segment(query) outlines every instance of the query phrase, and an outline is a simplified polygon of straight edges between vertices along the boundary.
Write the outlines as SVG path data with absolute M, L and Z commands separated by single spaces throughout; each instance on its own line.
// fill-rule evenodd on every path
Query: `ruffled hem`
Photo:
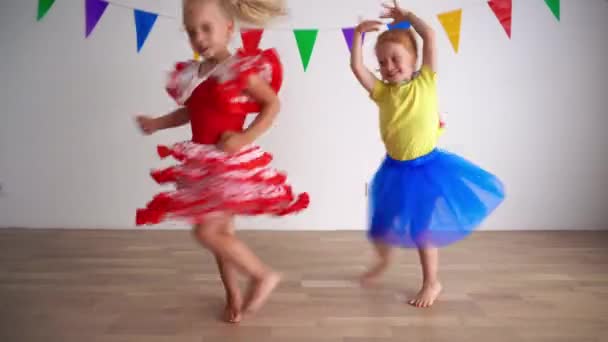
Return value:
M 227 201 L 223 202 L 219 205 L 213 205 L 212 201 L 207 200 L 189 204 L 178 208 L 174 206 L 176 203 L 172 201 L 170 197 L 160 199 L 158 196 L 148 207 L 142 209 L 138 209 L 136 215 L 136 225 L 152 225 L 160 223 L 167 220 L 177 220 L 186 221 L 193 224 L 199 223 L 208 214 L 214 212 L 226 212 L 236 214 L 249 216 L 264 215 L 285 216 L 291 214 L 297 213 L 307 208 L 310 202 L 308 193 L 301 193 L 294 201 L 293 196 L 287 196 L 271 199 L 259 199 L 247 201 Z
M 374 241 L 407 248 L 434 247 L 444 247 L 466 238 L 504 201 L 505 193 L 503 182 L 494 175 L 458 155 L 440 150 L 436 150 L 424 156 L 413 160 L 399 161 L 387 157 L 375 175 L 370 187 L 369 206 L 369 227 L 368 236 Z
M 169 146 L 159 146 L 157 152 L 162 159 L 171 156 L 182 162 L 182 164 L 151 172 L 152 178 L 159 184 L 174 183 L 176 190 L 157 194 L 144 208 L 137 211 L 136 225 L 156 224 L 169 219 L 177 219 L 195 223 L 207 214 L 219 211 L 242 215 L 260 215 L 265 214 L 281 216 L 299 212 L 307 208 L 310 202 L 308 194 L 302 193 L 296 196 L 287 182 L 287 175 L 270 167 L 272 156 L 256 146 L 247 146 L 241 152 L 232 155 L 224 153 L 212 145 L 202 145 L 191 142 L 184 142 Z

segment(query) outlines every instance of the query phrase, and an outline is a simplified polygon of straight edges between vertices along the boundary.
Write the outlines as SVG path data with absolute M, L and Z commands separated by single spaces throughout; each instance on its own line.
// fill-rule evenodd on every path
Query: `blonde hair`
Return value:
M 375 47 L 377 48 L 381 45 L 387 43 L 392 43 L 401 44 L 417 61 L 418 57 L 418 47 L 416 39 L 414 33 L 411 29 L 392 29 L 383 32 L 378 36 Z
M 264 25 L 273 19 L 287 14 L 286 8 L 284 0 L 183 0 L 183 4 L 184 12 L 191 4 L 209 1 L 215 1 L 230 19 L 257 25 Z

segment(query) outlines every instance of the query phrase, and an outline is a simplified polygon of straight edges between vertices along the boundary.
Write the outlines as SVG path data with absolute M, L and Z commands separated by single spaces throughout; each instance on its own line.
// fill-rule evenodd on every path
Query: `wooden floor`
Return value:
M 0 341 L 82 342 L 86 341 L 141 342 L 219 341 L 284 342 L 312 341 L 377 342 L 407 341 L 452 342 L 500 341 L 593 342 L 608 341 L 608 232 L 524 232 L 479 233 L 468 240 L 445 250 L 442 255 L 442 278 L 446 289 L 443 296 L 433 309 L 415 309 L 404 304 L 404 295 L 415 293 L 420 279 L 416 253 L 403 250 L 380 288 L 369 290 L 359 288 L 353 280 L 369 262 L 371 253 L 361 232 L 245 232 L 241 234 L 266 261 L 285 273 L 285 281 L 263 311 L 256 317 L 232 327 L 217 320 L 223 306 L 222 291 L 212 258 L 193 242 L 187 231 L 0 230 Z

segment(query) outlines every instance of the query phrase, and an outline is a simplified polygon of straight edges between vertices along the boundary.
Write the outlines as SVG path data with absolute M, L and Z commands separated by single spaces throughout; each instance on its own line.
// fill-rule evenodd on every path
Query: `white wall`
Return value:
M 190 51 L 178 22 L 163 17 L 158 20 L 141 54 L 136 53 L 133 12 L 111 5 L 90 38 L 84 39 L 83 1 L 59 0 L 41 23 L 35 22 L 36 0 L 6 0 L 0 2 L 0 116 L 0 182 L 4 188 L 0 198 L 0 227 L 132 228 L 135 209 L 145 204 L 159 189 L 148 176 L 149 168 L 161 166 L 154 153 L 154 145 L 190 138 L 187 127 L 144 139 L 131 120 L 138 111 L 159 115 L 174 106 L 163 90 L 164 73 L 174 61 L 190 57 Z M 410 0 L 412 8 L 431 21 L 439 33 L 441 109 L 448 113 L 449 130 L 441 145 L 465 156 L 500 176 L 506 185 L 508 200 L 482 228 L 487 229 L 603 229 L 608 221 L 608 155 L 606 148 L 608 70 L 605 63 L 608 57 L 608 4 L 604 1 L 562 0 L 562 21 L 557 22 L 542 0 L 514 0 L 513 37 L 510 41 L 484 1 L 464 0 Z M 297 189 L 311 192 L 312 207 L 302 215 L 280 219 L 245 219 L 240 225 L 245 228 L 299 229 L 361 229 L 365 227 L 364 183 L 371 177 L 384 153 L 377 133 L 376 110 L 349 72 L 347 49 L 339 29 L 320 31 L 308 71 L 304 74 L 292 32 L 278 28 L 303 27 L 338 28 L 356 22 L 358 15 L 376 16 L 380 0 L 291 0 L 292 17 L 265 34 L 261 46 L 278 48 L 286 68 L 286 82 L 282 92 L 283 110 L 277 125 L 260 143 L 275 154 L 277 166 L 287 169 Z M 462 6 L 464 10 L 460 53 L 455 55 L 434 14 Z M 180 0 L 121 0 L 125 4 L 178 16 Z M 366 38 L 369 57 L 374 36 Z

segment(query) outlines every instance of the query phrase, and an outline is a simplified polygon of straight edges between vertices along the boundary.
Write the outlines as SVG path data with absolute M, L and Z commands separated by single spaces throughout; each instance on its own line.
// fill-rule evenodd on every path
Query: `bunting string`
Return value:
M 84 35 L 87 40 L 94 34 L 95 27 L 101 22 L 108 6 L 126 9 L 133 11 L 133 15 L 136 33 L 135 38 L 137 54 L 141 52 L 156 22 L 159 17 L 177 21 L 182 21 L 177 16 L 140 9 L 123 3 L 105 0 L 83 0 L 85 10 Z M 455 53 L 459 52 L 461 25 L 465 9 L 469 9 L 473 7 L 485 6 L 489 9 L 489 13 L 493 13 L 499 23 L 502 27 L 508 39 L 512 39 L 512 0 L 481 0 L 456 8 L 452 8 L 436 15 L 438 22 L 441 26 Z M 271 27 L 262 29 L 250 27 L 243 27 L 241 32 L 255 31 L 253 35 L 242 36 L 243 44 L 249 44 L 257 47 L 264 31 L 292 31 L 297 45 L 304 71 L 309 67 L 319 31 L 340 31 L 346 43 L 346 47 L 351 50 L 355 24 L 339 27 L 315 27 L 307 28 Z M 548 9 L 548 13 L 554 17 L 557 21 L 561 21 L 561 0 L 528 0 L 532 1 L 541 1 L 545 3 Z M 37 17 L 39 22 L 44 18 L 55 4 L 56 0 L 38 0 Z M 410 27 L 409 23 L 400 23 L 394 26 L 388 24 L 386 29 L 406 29 Z

